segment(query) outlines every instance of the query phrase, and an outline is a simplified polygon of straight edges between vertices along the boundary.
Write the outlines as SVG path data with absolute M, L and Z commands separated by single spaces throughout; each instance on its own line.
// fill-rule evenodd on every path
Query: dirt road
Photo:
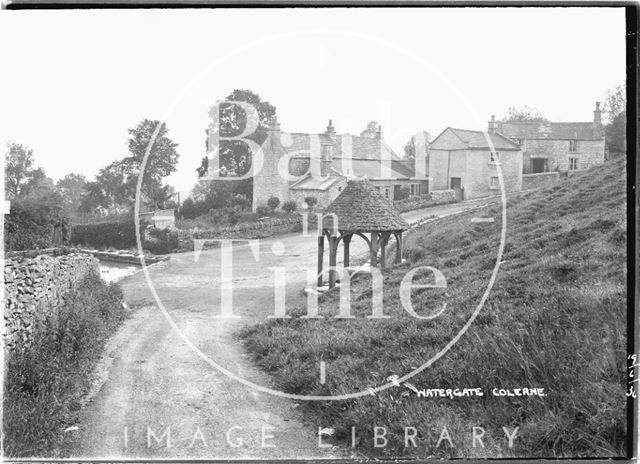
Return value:
M 151 267 L 149 272 L 153 285 L 172 320 L 183 337 L 174 329 L 156 305 L 143 273 L 131 276 L 122 283 L 126 301 L 132 309 L 132 316 L 109 343 L 103 361 L 97 370 L 96 393 L 83 410 L 78 429 L 69 431 L 70 458 L 253 458 L 264 459 L 348 457 L 348 453 L 333 447 L 318 447 L 317 429 L 331 424 L 304 424 L 294 401 L 259 392 L 224 375 L 197 356 L 185 340 L 226 369 L 242 378 L 263 386 L 273 388 L 269 376 L 254 367 L 234 335 L 241 326 L 265 320 L 274 310 L 274 267 L 283 268 L 286 273 L 286 305 L 302 301 L 308 267 L 316 268 L 316 236 L 296 234 L 261 240 L 258 245 L 259 260 L 249 244 L 240 242 L 233 245 L 232 310 L 237 319 L 216 319 L 221 312 L 221 252 L 220 248 L 202 251 L 197 261 L 193 252 L 172 255 L 170 261 Z M 405 216 L 411 222 L 427 215 L 449 215 L 474 205 L 445 205 L 420 212 L 409 212 Z M 352 242 L 352 256 L 366 256 L 366 244 L 360 240 Z

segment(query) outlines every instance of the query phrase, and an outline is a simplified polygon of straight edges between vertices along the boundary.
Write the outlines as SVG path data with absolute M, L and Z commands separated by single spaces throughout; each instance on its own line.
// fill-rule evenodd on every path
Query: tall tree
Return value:
M 85 191 L 86 181 L 84 175 L 72 173 L 70 173 L 59 179 L 56 184 L 56 188 L 63 200 L 63 207 L 69 216 L 73 216 L 80 208 L 82 196 Z
M 508 115 L 501 121 L 505 122 L 548 122 L 548 119 L 542 115 L 542 113 L 536 108 L 530 107 L 526 105 L 522 107 L 509 107 L 508 111 Z
M 259 94 L 246 89 L 236 89 L 230 93 L 219 107 L 219 132 L 221 137 L 231 137 L 240 135 L 245 129 L 247 125 L 247 114 L 241 106 L 230 102 L 236 101 L 249 103 L 256 109 L 258 117 L 258 126 L 255 132 L 247 137 L 260 145 L 266 136 L 266 129 L 269 122 L 276 114 L 276 107 L 267 101 L 262 100 Z M 248 145 L 241 140 L 221 140 L 219 148 L 219 162 L 221 170 L 220 177 L 226 177 L 241 176 L 247 173 L 251 166 L 251 155 Z M 208 159 L 204 158 L 197 170 L 200 178 L 208 174 Z
M 626 152 L 626 131 L 627 127 L 626 108 L 626 93 L 624 85 L 619 85 L 614 89 L 608 91 L 603 105 L 603 109 L 605 126 L 606 143 L 610 151 L 617 152 Z
M 129 155 L 121 160 L 113 162 L 99 171 L 95 181 L 87 184 L 81 203 L 83 212 L 89 212 L 98 208 L 114 212 L 119 212 L 133 208 L 136 194 L 138 180 L 141 170 L 146 150 L 160 121 L 145 119 L 134 128 L 129 130 L 130 137 L 128 141 Z M 148 206 L 155 206 L 158 196 L 163 189 L 163 179 L 175 171 L 179 155 L 176 149 L 178 145 L 169 138 L 166 126 L 162 125 L 152 146 L 142 176 L 142 202 Z
M 7 143 L 8 150 L 5 155 L 5 197 L 8 199 L 19 197 L 25 184 L 29 182 L 33 175 L 33 150 L 18 143 Z

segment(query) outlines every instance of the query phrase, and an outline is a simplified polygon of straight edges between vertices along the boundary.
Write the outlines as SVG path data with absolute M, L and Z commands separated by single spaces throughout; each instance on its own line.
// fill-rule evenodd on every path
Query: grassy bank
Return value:
M 37 342 L 29 348 L 19 347 L 10 354 L 5 377 L 4 416 L 4 447 L 6 455 L 12 457 L 60 457 L 58 453 L 64 441 L 65 429 L 73 424 L 80 406 L 80 400 L 90 386 L 90 374 L 101 353 L 105 342 L 125 316 L 122 304 L 122 294 L 118 286 L 105 284 L 98 275 L 89 274 L 79 283 L 56 320 L 46 320 L 38 330 Z
M 625 399 L 626 349 L 626 217 L 624 160 L 617 160 L 575 175 L 552 189 L 509 200 L 507 236 L 504 257 L 494 287 L 476 321 L 447 354 L 409 381 L 416 388 L 483 388 L 486 396 L 465 398 L 421 398 L 405 385 L 350 401 L 304 402 L 300 406 L 314 425 L 336 428 L 335 438 L 345 446 L 351 446 L 351 427 L 356 426 L 356 450 L 368 456 L 457 457 L 518 457 L 619 456 L 625 453 L 626 433 Z M 497 220 L 493 223 L 471 223 L 469 214 L 446 218 L 409 232 L 405 246 L 407 262 L 384 273 L 384 312 L 393 317 L 385 320 L 366 320 L 363 315 L 371 313 L 371 288 L 369 278 L 355 279 L 351 287 L 352 320 L 306 320 L 297 318 L 269 321 L 242 331 L 241 337 L 258 364 L 272 375 L 278 387 L 289 393 L 323 395 L 349 393 L 385 383 L 390 375 L 404 375 L 425 362 L 444 347 L 469 319 L 485 290 L 496 260 L 502 218 L 499 206 L 483 213 Z M 412 305 L 420 315 L 434 314 L 446 301 L 448 309 L 434 320 L 419 320 L 408 315 L 399 298 L 399 284 L 409 270 L 417 266 L 432 266 L 442 271 L 447 280 L 447 289 L 417 289 L 412 292 Z M 547 397 L 493 397 L 490 392 L 492 388 L 544 387 Z M 340 299 L 338 289 L 321 298 L 320 313 L 326 316 L 336 313 Z M 373 427 L 386 427 L 387 447 L 374 448 Z M 404 426 L 417 428 L 417 447 L 404 446 Z M 513 448 L 509 448 L 502 427 L 520 427 Z M 473 426 L 484 428 L 483 446 L 473 447 L 471 436 Z M 319 361 L 326 362 L 327 377 L 325 385 L 319 384 Z M 445 441 L 435 447 L 445 425 L 454 446 Z M 292 314 L 302 315 L 306 308 L 291 308 Z

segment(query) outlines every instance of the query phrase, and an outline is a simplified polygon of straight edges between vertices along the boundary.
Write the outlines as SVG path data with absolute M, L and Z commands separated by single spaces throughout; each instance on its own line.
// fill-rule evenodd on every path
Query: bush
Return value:
M 148 229 L 143 242 L 143 248 L 154 254 L 165 254 L 170 253 L 179 247 L 178 233 L 176 230 L 166 229 L 160 229 L 152 227 Z
M 297 207 L 297 205 L 295 201 L 291 200 L 283 203 L 282 209 L 287 213 L 292 213 L 296 211 Z
M 313 196 L 308 196 L 304 198 L 304 200 L 307 205 L 309 209 L 313 209 L 313 208 L 317 203 L 317 198 Z
M 47 248 L 68 243 L 69 235 L 69 220 L 60 205 L 50 203 L 45 200 L 29 200 L 27 201 L 11 201 L 10 214 L 5 217 L 5 251 L 16 251 Z
M 410 197 L 410 190 L 409 186 L 401 186 L 397 191 L 394 196 L 394 200 L 397 201 L 403 200 Z
M 119 222 L 111 222 L 73 226 L 71 232 L 71 243 L 77 245 L 91 246 L 96 248 L 107 247 L 113 247 L 121 249 L 136 247 L 137 245 L 134 220 Z M 144 226 L 141 222 L 141 231 Z
M 268 215 L 270 211 L 269 207 L 267 205 L 261 204 L 262 205 L 258 205 L 256 209 L 257 214 L 262 217 Z
M 108 285 L 96 274 L 91 273 L 79 282 L 74 292 L 69 295 L 64 307 L 55 318 L 43 322 L 33 345 L 28 348 L 18 347 L 9 355 L 5 381 L 4 412 L 5 452 L 10 456 L 42 456 L 60 448 L 64 438 L 63 431 L 65 427 L 76 423 L 80 397 L 87 391 L 91 384 L 90 374 L 101 355 L 106 340 L 125 317 L 121 291 L 117 284 Z
M 278 197 L 272 196 L 267 200 L 267 204 L 271 211 L 275 211 L 279 205 L 280 204 L 280 200 Z
M 240 216 L 239 207 L 231 207 L 233 208 L 228 208 L 227 213 L 227 220 L 231 226 L 235 225 L 239 222 Z

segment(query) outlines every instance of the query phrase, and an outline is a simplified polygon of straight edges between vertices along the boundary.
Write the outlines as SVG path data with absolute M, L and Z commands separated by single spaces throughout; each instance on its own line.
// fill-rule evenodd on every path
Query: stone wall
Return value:
M 590 168 L 595 165 L 603 164 L 605 160 L 605 139 L 592 141 L 582 140 L 577 141 L 576 151 L 569 151 L 570 144 L 570 140 L 553 140 L 545 139 L 541 140 L 534 139 L 526 141 L 526 150 L 524 153 L 524 173 L 527 174 L 531 173 L 531 159 L 536 158 L 546 159 L 547 163 L 546 167 L 547 171 L 569 171 L 569 159 L 573 158 L 577 159 L 578 170 Z
M 428 194 L 422 195 L 412 196 L 406 199 L 394 202 L 395 208 L 400 212 L 404 212 L 419 209 L 430 207 L 438 205 L 452 203 L 456 202 L 455 191 L 453 190 L 441 190 L 439 191 L 433 191 Z
M 522 190 L 529 190 L 534 189 L 547 188 L 551 187 L 555 185 L 559 182 L 560 178 L 559 172 L 544 172 L 546 173 L 526 174 L 522 175 Z
M 6 332 L 5 341 L 11 352 L 17 347 L 26 348 L 33 344 L 34 336 L 45 321 L 52 318 L 56 321 L 61 311 L 65 310 L 65 301 L 68 295 L 82 278 L 89 273 L 99 274 L 99 261 L 91 255 L 73 253 L 57 257 L 43 255 L 32 258 L 10 258 L 5 261 L 4 278 L 4 301 Z

